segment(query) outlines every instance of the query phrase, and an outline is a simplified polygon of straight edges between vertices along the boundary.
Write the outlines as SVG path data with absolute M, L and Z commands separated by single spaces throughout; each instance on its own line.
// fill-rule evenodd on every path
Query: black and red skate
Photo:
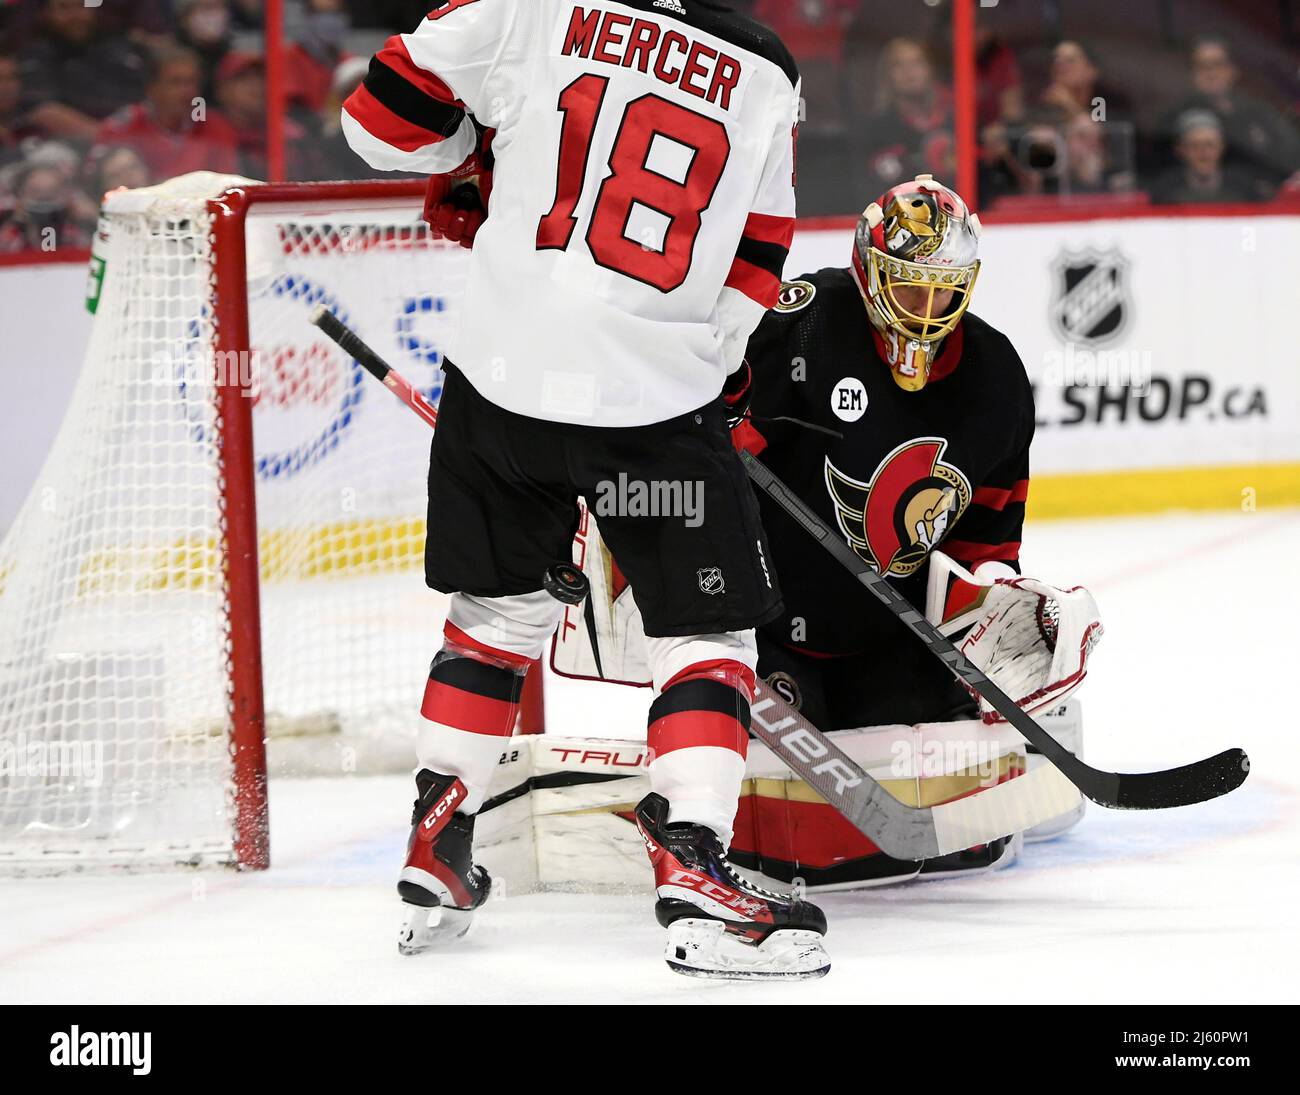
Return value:
M 488 899 L 492 882 L 485 869 L 472 863 L 474 817 L 454 812 L 467 795 L 465 787 L 458 777 L 438 775 L 426 769 L 415 775 L 419 796 L 416 800 L 406 862 L 399 876 L 398 891 L 407 913 L 399 936 L 399 953 L 412 956 L 463 937 L 470 928 L 473 912 Z
M 669 931 L 665 958 L 671 969 L 688 976 L 730 979 L 770 978 L 809 979 L 826 975 L 831 964 L 821 942 L 828 926 L 821 909 L 794 896 L 784 896 L 756 886 L 739 875 L 727 861 L 718 836 L 706 826 L 668 822 L 669 802 L 653 792 L 642 800 L 634 812 L 655 872 L 657 921 Z

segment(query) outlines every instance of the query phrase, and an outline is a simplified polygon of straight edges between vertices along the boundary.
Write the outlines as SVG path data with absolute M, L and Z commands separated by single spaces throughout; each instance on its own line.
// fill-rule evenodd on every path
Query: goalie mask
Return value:
M 945 338 L 954 331 L 967 307 L 980 265 L 977 256 L 980 224 L 959 195 L 926 175 L 918 175 L 914 181 L 898 185 L 867 207 L 857 225 L 853 269 L 870 321 L 879 334 L 895 381 L 906 391 L 919 391 L 929 382 L 931 366 Z

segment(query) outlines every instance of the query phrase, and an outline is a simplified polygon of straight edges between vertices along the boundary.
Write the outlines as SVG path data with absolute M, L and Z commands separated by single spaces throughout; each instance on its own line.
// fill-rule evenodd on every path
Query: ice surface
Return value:
M 1292 683 L 1300 669 L 1300 588 L 1292 569 L 1300 551 L 1300 510 L 1031 525 L 1024 554 L 1027 571 L 1052 582 L 1087 584 L 1099 599 L 1107 632 L 1083 691 L 1089 762 L 1119 769 L 1169 766 L 1240 744 L 1254 760 L 1251 780 L 1229 798 L 1187 809 L 1141 814 L 1091 809 L 1082 826 L 1056 843 L 1030 846 L 1017 866 L 991 876 L 824 897 L 834 969 L 820 982 L 775 985 L 701 982 L 673 975 L 661 961 L 662 938 L 648 896 L 508 895 L 488 905 L 462 949 L 431 957 L 402 960 L 394 950 L 398 915 L 392 885 L 401 857 L 412 791 L 407 779 L 392 776 L 272 781 L 273 870 L 256 876 L 222 872 L 0 880 L 0 1002 L 677 1002 L 1296 1002 L 1300 997 L 1300 761 Z M 550 681 L 549 722 L 560 733 L 635 737 L 649 696 L 645 691 Z

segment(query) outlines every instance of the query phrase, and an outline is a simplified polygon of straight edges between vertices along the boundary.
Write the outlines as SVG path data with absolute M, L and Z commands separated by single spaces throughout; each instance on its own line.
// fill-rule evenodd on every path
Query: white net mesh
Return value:
M 0 865 L 196 861 L 231 858 L 227 611 L 221 580 L 215 367 L 248 369 L 253 389 L 266 712 L 271 736 L 313 734 L 312 768 L 339 771 L 380 767 L 385 757 L 408 757 L 427 663 L 438 644 L 443 601 L 420 581 L 429 429 L 307 322 L 316 304 L 326 303 L 427 394 L 437 397 L 441 356 L 464 277 L 466 252 L 428 239 L 413 202 L 255 205 L 247 228 L 251 352 L 237 360 L 213 361 L 213 258 L 206 202 L 172 183 L 161 195 L 139 192 L 110 201 L 104 284 L 82 376 L 42 475 L 0 550 Z

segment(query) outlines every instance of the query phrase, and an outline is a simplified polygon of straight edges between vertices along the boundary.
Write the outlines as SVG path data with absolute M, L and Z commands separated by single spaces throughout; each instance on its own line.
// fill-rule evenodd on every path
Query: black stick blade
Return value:
M 1174 769 L 1151 773 L 1122 773 L 1115 804 L 1116 809 L 1158 809 L 1189 805 L 1217 798 L 1234 790 L 1246 780 L 1250 770 L 1249 758 L 1241 748 L 1232 748 L 1212 757 Z

